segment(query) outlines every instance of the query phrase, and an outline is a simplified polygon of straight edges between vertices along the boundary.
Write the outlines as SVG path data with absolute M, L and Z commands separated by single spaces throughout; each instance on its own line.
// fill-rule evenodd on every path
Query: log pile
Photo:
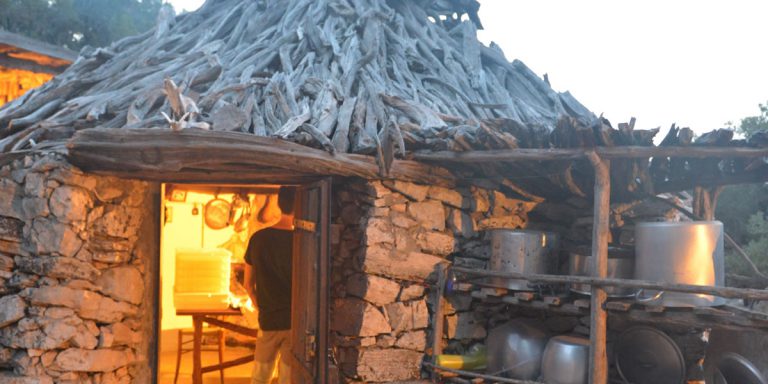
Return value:
M 471 0 L 410 1 L 356 0 L 319 0 L 263 1 L 209 0 L 199 11 L 175 17 L 164 11 L 154 30 L 113 43 L 109 48 L 84 48 L 75 64 L 53 81 L 0 110 L 0 148 L 5 151 L 34 147 L 47 127 L 92 128 L 138 128 L 169 127 L 174 130 L 192 128 L 242 132 L 262 136 L 274 136 L 333 152 L 374 154 L 387 163 L 398 152 L 415 149 L 448 149 L 513 148 L 542 140 L 563 116 L 575 117 L 587 123 L 595 117 L 568 93 L 557 93 L 520 61 L 508 62 L 497 46 L 485 47 L 476 38 L 478 2 Z

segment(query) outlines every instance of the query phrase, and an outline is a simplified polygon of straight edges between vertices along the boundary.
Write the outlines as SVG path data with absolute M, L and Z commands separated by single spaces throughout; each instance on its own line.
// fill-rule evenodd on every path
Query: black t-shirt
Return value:
M 291 323 L 291 289 L 293 232 L 289 231 L 271 228 L 267 228 L 253 234 L 250 239 L 245 257 L 245 261 L 252 266 L 253 271 L 251 284 L 256 284 L 256 304 L 259 310 L 259 321 L 261 329 L 269 331 L 290 329 Z

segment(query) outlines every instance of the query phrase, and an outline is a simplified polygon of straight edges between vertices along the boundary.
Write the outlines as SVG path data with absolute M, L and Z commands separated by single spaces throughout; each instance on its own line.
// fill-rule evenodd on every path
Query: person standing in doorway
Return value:
M 261 332 L 255 343 L 254 364 L 252 384 L 270 383 L 276 364 L 278 375 L 277 383 L 290 383 L 290 369 L 287 363 L 288 356 L 291 352 L 290 339 L 291 317 L 293 230 L 293 218 L 295 194 L 295 188 L 281 186 L 278 196 L 278 205 L 281 211 L 281 220 L 273 226 L 256 232 L 251 236 L 245 256 L 245 277 L 248 293 L 258 309 L 258 316 Z

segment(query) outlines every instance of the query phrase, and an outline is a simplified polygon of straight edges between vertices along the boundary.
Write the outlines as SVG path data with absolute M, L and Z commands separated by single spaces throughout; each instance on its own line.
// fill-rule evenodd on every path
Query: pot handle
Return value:
M 641 289 L 639 289 L 635 295 L 635 300 L 638 302 L 643 303 L 647 303 L 658 300 L 663 298 L 665 291 L 660 291 L 655 295 L 653 297 L 647 298 L 641 298 L 641 296 L 644 290 L 642 287 Z

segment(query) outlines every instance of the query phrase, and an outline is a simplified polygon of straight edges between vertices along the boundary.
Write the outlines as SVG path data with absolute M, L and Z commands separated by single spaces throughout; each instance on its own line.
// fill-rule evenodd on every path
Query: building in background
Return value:
M 68 67 L 77 58 L 77 53 L 70 50 L 20 35 L 3 31 L 0 31 L 0 106 L 22 95 L 29 90 L 43 84 Z

